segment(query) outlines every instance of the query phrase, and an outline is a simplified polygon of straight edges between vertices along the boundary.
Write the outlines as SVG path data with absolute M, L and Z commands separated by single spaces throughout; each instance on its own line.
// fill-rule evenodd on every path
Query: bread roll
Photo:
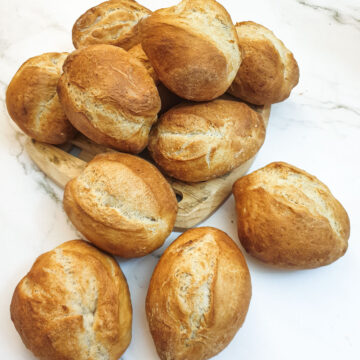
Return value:
M 127 348 L 131 339 L 132 308 L 128 286 L 125 278 L 116 261 L 110 256 L 100 251 L 84 241 L 75 240 L 66 242 L 51 251 L 40 256 L 36 261 L 27 275 L 20 281 L 14 292 L 10 308 L 11 318 L 25 345 L 38 358 L 42 360 L 105 360 L 117 360 Z
M 16 124 L 29 136 L 38 141 L 53 144 L 60 144 L 65 142 L 74 136 L 75 130 L 67 119 L 59 101 L 56 91 L 58 81 L 62 72 L 62 66 L 68 54 L 66 53 L 47 53 L 31 58 L 24 63 L 15 74 L 8 87 L 6 94 L 6 103 L 9 114 Z
M 73 27 L 72 32 L 72 36 L 74 47 L 77 48 L 95 44 L 105 44 L 118 46 L 127 50 L 141 41 L 138 27 L 138 23 L 142 18 L 151 14 L 150 10 L 132 0 L 111 0 L 102 3 L 90 9 L 78 18 Z
M 134 156 L 114 152 L 98 155 L 92 160 L 81 174 L 66 185 L 64 195 L 64 209 L 75 227 L 90 241 L 100 248 L 112 254 L 128 258 L 143 256 L 160 247 L 171 232 L 175 222 L 177 211 L 177 203 L 175 195 L 171 187 L 159 171 L 153 165 L 142 159 Z
M 249 21 L 235 24 L 239 39 L 239 43 L 242 50 L 243 59 L 235 79 L 229 90 L 230 94 L 250 103 L 260 105 L 276 103 L 284 100 L 289 97 L 291 91 L 297 84 L 299 80 L 299 70 L 298 65 L 293 55 L 277 37 L 270 30 L 263 26 L 253 22 Z
M 184 233 L 165 251 L 156 267 L 152 276 L 146 300 L 146 313 L 150 329 L 158 354 L 162 360 L 204 360 L 213 357 L 227 346 L 244 322 L 248 309 L 251 296 L 251 280 L 247 265 L 241 252 L 229 236 L 217 229 L 209 227 L 190 229 Z
M 196 101 L 202 101 L 211 100 L 223 94 L 231 84 L 235 77 L 241 62 L 241 58 L 236 31 L 229 14 L 220 4 L 213 0 L 183 0 L 176 6 L 158 10 L 143 20 L 140 24 L 143 48 L 161 81 L 173 92 L 183 98 Z
M 58 90 L 60 100 L 67 115 L 72 124 L 81 132 L 95 142 L 103 145 L 113 147 L 124 152 L 139 153 L 146 147 L 151 126 L 157 119 L 157 114 L 160 109 L 160 98 L 154 82 L 142 64 L 121 48 L 109 45 L 93 45 L 78 50 L 70 54 L 64 65 L 64 72 L 59 81 Z
M 265 127 L 262 116 L 245 104 L 237 101 L 218 99 L 211 102 L 198 104 L 182 104 L 170 110 L 161 116 L 160 120 L 152 130 L 150 135 L 149 148 L 152 157 L 164 172 L 177 179 L 188 182 L 198 182 L 221 176 L 237 167 L 255 155 L 263 143 L 265 136 Z
M 246 251 L 261 260 L 279 267 L 301 269 L 318 267 L 332 263 L 345 253 L 350 232 L 349 218 L 344 208 L 333 196 L 328 188 L 315 177 L 289 164 L 279 162 L 270 164 L 265 167 L 237 180 L 233 187 L 237 213 L 239 238 Z

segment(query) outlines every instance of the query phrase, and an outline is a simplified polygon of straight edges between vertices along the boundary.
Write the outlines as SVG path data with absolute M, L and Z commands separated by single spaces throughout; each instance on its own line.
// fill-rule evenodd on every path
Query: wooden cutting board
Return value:
M 177 229 L 186 229 L 194 226 L 209 217 L 226 199 L 230 195 L 233 183 L 247 172 L 256 157 L 253 157 L 231 172 L 221 177 L 214 179 L 198 183 L 185 183 L 172 178 L 166 177 L 176 193 L 178 201 L 178 212 L 175 227 Z M 58 146 L 51 145 L 39 142 L 29 138 L 25 146 L 30 157 L 39 168 L 60 187 L 64 188 L 67 182 L 80 174 L 90 160 L 99 153 L 116 151 L 94 143 L 80 134 L 72 140 L 64 145 Z M 263 107 L 252 107 L 263 116 L 266 126 L 270 115 L 270 106 Z M 149 154 L 145 151 L 139 155 L 147 160 L 151 161 Z

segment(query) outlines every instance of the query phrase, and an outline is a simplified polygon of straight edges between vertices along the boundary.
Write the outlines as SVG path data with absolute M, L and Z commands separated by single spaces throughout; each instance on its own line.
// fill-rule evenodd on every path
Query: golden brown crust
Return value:
M 333 196 L 328 188 L 315 177 L 291 165 L 279 162 L 270 164 L 236 181 L 233 187 L 237 213 L 239 238 L 246 251 L 257 258 L 267 263 L 286 268 L 314 268 L 332 263 L 345 253 L 350 232 L 350 225 L 348 216 L 344 208 Z
M 74 47 L 77 48 L 95 44 L 105 44 L 118 46 L 127 50 L 140 42 L 141 40 L 138 23 L 144 17 L 152 13 L 150 10 L 132 0 L 110 0 L 102 3 L 90 9 L 78 18 L 73 27 L 72 32 L 72 36 Z
M 141 152 L 146 146 L 151 125 L 155 122 L 161 105 L 159 95 L 155 85 L 145 68 L 138 60 L 130 55 L 123 49 L 109 45 L 94 45 L 72 52 L 64 64 L 64 73 L 61 77 L 58 86 L 58 94 L 66 114 L 73 125 L 93 141 L 106 146 L 110 146 L 122 151 L 136 153 Z
M 245 104 L 237 101 L 218 99 L 211 102 L 198 104 L 184 103 L 170 110 L 161 116 L 159 121 L 151 131 L 149 142 L 149 150 L 153 158 L 163 171 L 175 178 L 189 182 L 198 182 L 221 176 L 239 166 L 257 153 L 264 141 L 265 135 L 265 125 L 260 115 Z
M 299 69 L 296 61 L 293 55 L 277 37 L 270 30 L 263 26 L 250 21 L 235 24 L 243 57 L 242 62 L 235 79 L 228 91 L 230 94 L 250 103 L 259 105 L 270 104 L 282 101 L 289 97 L 291 91 L 297 84 L 299 80 Z
M 172 243 L 162 256 L 153 273 L 146 300 L 146 313 L 150 329 L 158 354 L 162 360 L 204 360 L 214 356 L 227 346 L 243 323 L 246 316 L 251 296 L 251 279 L 245 260 L 240 250 L 231 239 L 223 232 L 210 226 L 188 230 Z
M 211 100 L 223 94 L 233 81 L 241 61 L 241 57 L 237 42 L 237 35 L 230 16 L 222 6 L 213 0 L 183 0 L 176 6 L 156 11 L 140 23 L 143 48 L 161 81 L 168 88 L 179 96 L 194 101 L 202 101 Z
M 35 356 L 42 360 L 102 360 L 106 359 L 117 360 L 130 344 L 131 335 L 132 310 L 129 289 L 125 278 L 116 261 L 110 256 L 104 253 L 82 240 L 67 241 L 53 250 L 42 255 L 37 259 L 30 271 L 20 282 L 14 292 L 10 308 L 11 318 L 26 347 L 33 352 Z
M 67 119 L 59 101 L 56 91 L 58 81 L 62 72 L 62 66 L 68 54 L 66 53 L 47 53 L 31 58 L 22 65 L 14 76 L 9 85 L 6 94 L 6 103 L 9 114 L 18 126 L 28 135 L 38 141 L 54 144 L 60 144 L 66 142 L 74 136 L 75 130 Z
M 112 153 L 97 155 L 88 165 L 84 172 L 66 185 L 64 195 L 64 208 L 71 221 L 79 231 L 98 247 L 113 254 L 128 258 L 143 256 L 160 247 L 171 232 L 175 222 L 177 211 L 177 203 L 175 195 L 171 187 L 156 167 L 142 159 L 128 154 Z

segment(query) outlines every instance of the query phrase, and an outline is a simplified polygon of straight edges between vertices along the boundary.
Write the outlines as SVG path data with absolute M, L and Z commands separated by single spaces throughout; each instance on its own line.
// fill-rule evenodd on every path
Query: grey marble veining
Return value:
M 308 7 L 314 10 L 322 12 L 329 16 L 338 23 L 344 25 L 348 25 L 352 26 L 358 30 L 360 30 L 360 14 L 359 8 L 353 7 L 351 13 L 346 10 L 341 10 L 336 7 L 330 7 L 316 4 L 310 1 L 302 0 L 295 0 L 300 4 L 304 6 Z

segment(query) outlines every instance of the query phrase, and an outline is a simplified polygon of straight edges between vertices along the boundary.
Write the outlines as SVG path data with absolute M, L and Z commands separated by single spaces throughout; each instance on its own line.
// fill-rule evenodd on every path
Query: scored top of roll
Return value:
M 211 100 L 223 94 L 233 81 L 241 63 L 241 58 L 236 31 L 229 14 L 220 4 L 213 0 L 184 0 L 175 6 L 156 11 L 140 23 L 143 49 L 149 58 L 160 79 L 168 88 L 179 96 L 190 100 L 199 101 Z
M 152 12 L 136 2 L 132 0 L 111 0 L 102 3 L 88 10 L 78 18 L 73 27 L 72 32 L 73 43 L 75 48 L 78 48 L 94 44 L 106 44 L 118 46 L 127 50 L 136 44 L 140 42 L 140 34 L 138 28 L 138 24 L 141 19 Z
M 59 97 L 66 114 L 71 123 L 82 133 L 97 143 L 113 147 L 121 151 L 137 153 L 143 150 L 147 145 L 150 128 L 157 118 L 157 114 L 160 109 L 160 97 L 154 82 L 143 65 L 134 57 L 124 50 L 116 46 L 99 44 L 101 45 L 92 45 L 75 51 L 69 56 L 64 64 L 64 72 L 59 81 L 58 88 Z
M 132 309 L 130 295 L 126 279 L 115 259 L 99 250 L 82 240 L 72 240 L 64 243 L 52 250 L 39 256 L 29 272 L 18 284 L 13 295 L 10 310 L 12 320 L 26 347 L 33 352 L 36 357 L 42 360 L 57 360 L 61 359 L 76 360 L 117 360 L 129 345 L 131 339 L 132 317 Z

